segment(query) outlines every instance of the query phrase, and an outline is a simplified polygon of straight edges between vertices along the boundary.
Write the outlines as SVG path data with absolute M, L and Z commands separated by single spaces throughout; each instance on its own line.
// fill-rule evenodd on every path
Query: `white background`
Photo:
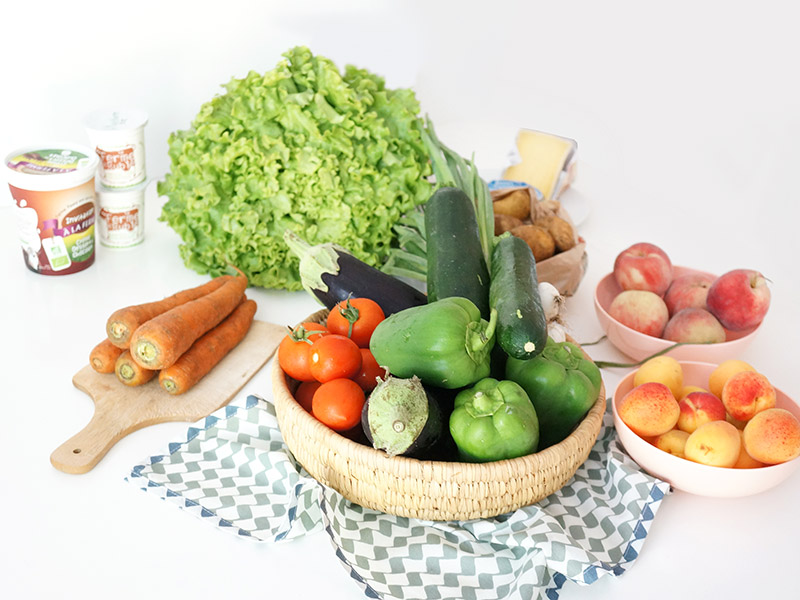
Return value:
M 590 270 L 567 310 L 572 333 L 581 342 L 601 335 L 592 306 L 592 289 L 621 249 L 642 240 L 665 248 L 674 263 L 717 273 L 740 267 L 760 269 L 770 280 L 774 303 L 760 333 L 742 355 L 794 398 L 800 398 L 797 373 L 800 320 L 797 166 L 800 162 L 797 16 L 791 2 L 489 2 L 245 2 L 240 0 L 115 3 L 94 1 L 6 3 L 0 11 L 0 153 L 48 139 L 87 143 L 80 119 L 94 107 L 136 106 L 150 113 L 146 136 L 149 174 L 156 180 L 168 169 L 167 138 L 171 131 L 187 127 L 201 106 L 231 78 L 271 69 L 289 47 L 301 43 L 343 65 L 350 62 L 385 76 L 389 87 L 412 86 L 443 140 L 475 159 L 488 177 L 504 168 L 518 127 L 529 127 L 570 136 L 579 142 L 579 179 L 563 201 L 583 219 L 579 230 L 588 243 Z M 68 477 L 49 466 L 49 453 L 89 421 L 92 403 L 69 382 L 99 338 L 107 315 L 119 306 L 164 296 L 204 280 L 181 265 L 177 236 L 156 218 L 162 201 L 150 194 L 145 245 L 136 250 L 116 253 L 99 248 L 97 263 L 85 272 L 63 278 L 45 278 L 26 271 L 17 245 L 7 189 L 0 193 L 0 270 L 5 281 L 0 296 L 3 431 L 0 435 L 3 476 L 0 480 L 0 595 L 7 598 L 291 597 L 361 598 L 361 593 L 339 564 L 325 535 L 277 546 L 255 544 L 221 532 L 168 504 L 156 501 L 123 481 L 130 469 L 184 435 L 186 424 L 157 425 L 122 439 L 92 472 Z M 622 578 L 606 578 L 586 589 L 567 583 L 562 598 L 797 597 L 800 475 L 775 490 L 750 498 L 721 500 L 676 493 L 664 500 L 638 562 Z M 261 319 L 291 324 L 317 308 L 303 293 L 254 290 Z M 249 383 L 244 393 L 270 393 L 266 368 Z M 596 358 L 623 358 L 606 343 L 591 350 Z M 621 372 L 606 371 L 603 375 L 610 394 Z

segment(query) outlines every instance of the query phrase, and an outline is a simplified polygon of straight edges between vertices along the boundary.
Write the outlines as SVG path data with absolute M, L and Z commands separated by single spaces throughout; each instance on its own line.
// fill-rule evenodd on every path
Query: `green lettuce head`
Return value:
M 234 79 L 225 86 L 226 92 L 203 105 L 189 130 L 176 131 L 169 136 L 170 171 L 158 185 L 158 193 L 168 197 L 160 217 L 182 237 L 180 252 L 187 266 L 201 273 L 221 274 L 230 263 L 243 271 L 254 286 L 300 290 L 297 259 L 282 241 L 285 228 L 295 230 L 311 243 L 335 242 L 374 267 L 383 264 L 395 235 L 392 225 L 406 212 L 429 199 L 432 187 L 427 178 L 431 171 L 420 131 L 424 127 L 413 90 L 387 90 L 383 78 L 348 65 L 343 76 L 329 59 L 314 55 L 305 47 L 296 47 L 271 71 L 262 75 L 252 71 L 242 79 Z

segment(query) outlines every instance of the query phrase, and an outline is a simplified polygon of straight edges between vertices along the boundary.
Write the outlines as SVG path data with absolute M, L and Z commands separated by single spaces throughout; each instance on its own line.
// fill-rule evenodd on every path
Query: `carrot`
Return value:
M 119 381 L 128 386 L 137 386 L 149 382 L 157 373 L 157 371 L 143 368 L 134 361 L 129 350 L 124 350 L 116 360 L 114 372 L 115 372 Z
M 216 278 L 200 286 L 178 292 L 161 300 L 122 308 L 114 312 L 107 321 L 106 330 L 108 338 L 114 345 L 124 349 L 129 348 L 130 336 L 139 326 L 152 318 L 186 302 L 194 300 L 219 288 L 233 276 L 225 275 Z
M 241 274 L 230 279 L 217 289 L 199 298 L 180 305 L 142 324 L 133 334 L 130 341 L 132 357 L 143 367 L 156 370 L 169 367 L 202 335 L 217 325 L 235 309 L 241 301 L 247 286 L 247 278 Z
M 176 395 L 184 393 L 192 387 L 204 376 L 245 337 L 252 323 L 257 307 L 255 301 L 246 299 L 221 323 L 198 339 L 174 364 L 159 372 L 159 382 L 162 388 L 171 394 Z
M 104 339 L 91 350 L 89 358 L 91 367 L 96 371 L 100 373 L 113 373 L 115 368 L 115 363 L 120 354 L 123 352 L 123 349 L 116 347 L 109 339 Z

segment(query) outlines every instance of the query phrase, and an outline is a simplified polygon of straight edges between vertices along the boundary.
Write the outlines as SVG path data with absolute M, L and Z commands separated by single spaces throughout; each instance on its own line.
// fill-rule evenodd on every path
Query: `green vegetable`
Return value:
M 482 317 L 489 318 L 489 274 L 482 250 L 473 205 L 464 192 L 456 188 L 444 187 L 436 190 L 426 204 L 424 211 L 427 240 L 427 286 L 428 302 L 434 302 L 442 298 L 458 296 L 471 300 L 479 310 Z
M 544 448 L 562 441 L 582 419 L 597 399 L 602 385 L 600 371 L 592 361 L 586 358 L 578 346 L 569 342 L 556 343 L 549 339 L 541 354 L 529 360 L 521 360 L 509 357 L 506 366 L 506 377 L 522 386 L 527 393 L 536 410 L 539 419 L 540 431 L 540 448 Z
M 175 131 L 169 138 L 170 171 L 158 185 L 159 194 L 169 196 L 160 217 L 182 237 L 181 255 L 187 265 L 201 273 L 220 274 L 229 263 L 243 270 L 252 285 L 299 290 L 298 259 L 288 251 L 282 236 L 285 229 L 300 231 L 311 244 L 335 242 L 372 267 L 383 264 L 395 235 L 393 226 L 400 216 L 429 199 L 432 188 L 427 178 L 431 171 L 421 132 L 424 128 L 415 94 L 409 89 L 388 90 L 380 77 L 349 65 L 342 75 L 331 61 L 299 46 L 287 52 L 275 69 L 264 74 L 252 72 L 242 79 L 232 79 L 224 92 L 203 105 L 189 130 Z
M 539 354 L 544 349 L 548 339 L 547 332 L 547 320 L 543 309 L 538 287 L 535 260 L 528 244 L 518 237 L 508 235 L 497 239 L 493 252 L 490 292 L 490 305 L 498 311 L 497 343 L 508 355 L 518 359 L 529 359 Z
M 459 392 L 455 399 L 454 410 L 450 418 L 450 432 L 457 446 L 462 460 L 473 462 L 484 462 L 515 458 L 536 452 L 539 440 L 539 423 L 536 412 L 525 390 L 513 381 L 484 378 L 473 387 Z
M 441 410 L 436 400 L 423 386 L 420 380 L 416 377 L 405 379 L 389 376 L 378 384 L 370 394 L 362 410 L 362 426 L 367 437 L 373 447 L 384 451 L 390 456 L 400 455 L 421 456 L 440 439 L 443 427 Z
M 482 249 L 487 266 L 491 268 L 491 247 L 494 234 L 494 216 L 491 196 L 486 183 L 479 175 L 477 168 L 472 160 L 467 160 L 441 142 L 437 137 L 432 123 L 427 118 L 427 128 L 421 132 L 429 153 L 437 185 L 444 187 L 454 187 L 462 190 L 473 202 Z M 382 268 L 385 272 L 393 275 L 426 281 L 427 268 L 425 243 L 426 235 L 424 224 L 419 223 L 418 214 L 411 213 L 394 227 L 399 236 L 397 247 L 390 250 L 389 258 Z
M 425 305 L 406 309 L 389 316 L 376 327 L 370 341 L 370 349 L 378 364 L 386 368 L 396 377 L 409 378 L 416 375 L 423 383 L 449 389 L 453 389 L 469 385 L 489 375 L 490 367 L 490 353 L 494 343 L 494 334 L 496 323 L 496 312 L 492 311 L 489 322 L 482 319 L 476 306 L 466 298 L 450 297 Z

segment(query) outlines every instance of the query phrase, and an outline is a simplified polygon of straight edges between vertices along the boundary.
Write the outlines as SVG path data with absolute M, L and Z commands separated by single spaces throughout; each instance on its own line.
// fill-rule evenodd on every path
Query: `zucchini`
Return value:
M 463 297 L 472 301 L 480 311 L 482 317 L 488 320 L 490 315 L 489 296 L 490 277 L 483 252 L 473 203 L 462 190 L 451 187 L 442 187 L 435 191 L 424 207 L 427 244 L 427 297 L 429 303 L 448 297 Z
M 492 267 L 490 291 L 490 304 L 497 312 L 496 342 L 508 355 L 521 360 L 533 358 L 543 350 L 547 341 L 547 323 L 539 294 L 535 260 L 529 246 L 522 239 L 508 235 L 497 239 L 492 256 Z
M 303 287 L 329 309 L 333 308 L 337 303 L 351 297 L 369 298 L 378 303 L 387 317 L 407 308 L 426 304 L 427 299 L 424 293 L 394 277 L 371 266 L 350 254 L 342 248 L 330 243 L 320 244 L 312 246 L 290 230 L 285 230 L 284 239 L 289 247 L 300 259 L 299 273 Z
M 441 439 L 444 428 L 442 413 L 437 401 L 423 386 L 421 381 L 415 376 L 408 379 L 387 376 L 371 393 L 362 410 L 362 427 L 369 441 L 376 449 L 383 450 L 390 456 L 402 455 L 421 457 Z

